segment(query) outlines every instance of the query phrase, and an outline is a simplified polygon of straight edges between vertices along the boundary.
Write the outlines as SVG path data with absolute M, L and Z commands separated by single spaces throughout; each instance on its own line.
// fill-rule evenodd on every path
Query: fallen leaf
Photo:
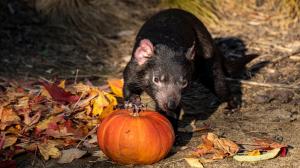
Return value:
M 63 80 L 61 81 L 60 82 L 57 86 L 63 89 L 65 89 L 65 82 L 67 81 Z
M 280 153 L 281 158 L 282 157 L 286 157 L 287 153 L 287 147 L 282 147 Z
M 25 142 L 27 143 L 20 143 L 15 145 L 15 146 L 25 149 L 27 151 L 33 151 L 37 150 L 37 146 L 38 147 L 36 143 L 29 143 Z
M 56 84 L 52 84 L 47 82 L 42 82 L 42 84 L 49 93 L 54 100 L 60 102 L 74 103 L 78 101 L 80 98 L 80 96 L 74 95 L 70 94 L 72 93 L 67 92 L 63 89 L 57 85 Z
M 188 163 L 190 167 L 195 168 L 204 168 L 202 164 L 199 160 L 200 159 L 192 158 L 184 158 L 187 163 Z
M 14 105 L 14 109 L 16 110 L 25 109 L 29 109 L 29 97 L 28 96 L 24 96 L 24 97 L 17 99 L 19 101 Z
M 277 156 L 280 151 L 280 148 L 276 148 L 274 149 L 273 149 L 267 152 L 260 155 L 255 156 L 241 155 L 237 155 L 233 156 L 234 159 L 238 161 L 245 161 L 250 162 L 259 161 L 271 159 Z
M 3 149 L 11 146 L 16 143 L 17 140 L 17 136 L 5 135 L 4 138 L 4 143 L 2 149 L 3 147 Z
M 5 133 L 1 133 L 0 138 L 0 149 L 2 149 L 4 145 L 5 141 Z
M 75 148 L 71 148 L 69 149 L 60 151 L 62 152 L 62 154 L 58 161 L 57 162 L 62 164 L 63 163 L 69 163 L 73 161 L 75 159 L 81 158 L 81 157 L 87 153 L 88 152 Z
M 42 155 L 43 156 L 45 160 L 49 160 L 50 156 L 52 158 L 59 158 L 61 155 L 61 153 L 58 148 L 55 147 L 57 144 L 52 141 L 47 141 L 47 142 L 39 144 L 38 145 L 39 150 Z
M 212 133 L 208 133 L 207 135 L 207 139 L 212 142 L 213 142 L 214 146 L 214 148 L 219 149 L 223 151 L 225 152 L 223 153 L 228 153 L 230 157 L 231 156 L 232 156 L 238 152 L 239 148 L 237 144 L 236 144 L 232 141 L 228 139 L 224 138 L 218 138 L 218 136 Z
M 218 136 L 212 133 L 209 133 L 206 135 L 201 136 L 202 142 L 202 144 L 198 146 L 194 153 L 194 155 L 198 156 L 199 157 L 205 157 L 205 158 L 207 161 L 216 160 L 222 159 L 226 157 L 235 155 L 239 150 L 239 148 L 237 144 L 230 140 L 225 138 L 218 138 Z
M 40 111 L 36 112 L 33 116 L 30 115 L 33 115 L 29 113 L 31 112 L 27 110 L 28 111 L 24 111 L 24 112 L 20 114 L 24 116 L 24 120 L 23 121 L 26 125 L 27 126 L 32 126 L 32 125 L 37 123 L 37 121 L 38 123 L 41 116 L 41 112 Z
M 0 107 L 0 130 L 4 130 L 7 126 L 11 126 L 10 125 L 19 123 L 20 119 L 20 118 L 12 109 L 8 108 Z
M 255 141 L 254 145 L 255 145 L 257 149 L 273 149 L 278 148 L 287 147 L 287 145 L 284 145 L 276 142 L 271 139 L 260 139 L 256 138 L 255 140 L 254 138 L 254 143 Z
M 246 154 L 249 156 L 257 156 L 261 154 L 259 150 L 253 150 L 251 151 L 250 151 Z
M 108 106 L 109 104 L 108 100 L 105 97 L 103 92 L 98 92 L 98 96 L 94 99 L 91 102 L 91 103 L 93 107 L 92 114 L 95 115 L 101 115 L 101 114 L 103 111 L 104 107 Z
M 46 129 L 50 126 L 57 125 L 57 122 L 63 122 L 65 121 L 64 118 L 63 114 L 62 114 L 55 116 L 51 116 L 48 118 L 39 122 L 36 127 L 36 133 L 40 133 L 42 131 Z
M 120 79 L 109 79 L 108 82 L 108 86 L 109 84 L 110 88 L 115 95 L 119 97 L 123 97 L 123 93 L 122 88 L 123 90 L 124 81 Z

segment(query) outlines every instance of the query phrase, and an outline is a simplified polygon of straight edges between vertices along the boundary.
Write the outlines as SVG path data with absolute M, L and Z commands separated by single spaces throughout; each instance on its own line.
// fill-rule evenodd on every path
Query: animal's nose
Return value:
M 176 109 L 177 106 L 175 101 L 171 99 L 169 99 L 167 105 L 168 109 L 172 110 Z

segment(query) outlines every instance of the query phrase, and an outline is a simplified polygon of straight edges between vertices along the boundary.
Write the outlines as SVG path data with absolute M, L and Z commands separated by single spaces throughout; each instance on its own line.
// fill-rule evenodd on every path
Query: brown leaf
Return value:
M 12 109 L 8 108 L 0 107 L 0 130 L 4 130 L 7 126 L 11 126 L 10 125 L 19 123 L 20 119 L 19 117 Z
M 24 116 L 24 121 L 23 121 L 27 126 L 31 126 L 37 123 L 37 121 L 38 123 L 41 116 L 41 112 L 40 111 L 36 112 L 31 118 L 30 115 L 31 115 L 29 110 L 23 112 L 20 114 Z
M 62 114 L 55 116 L 51 116 L 48 118 L 44 120 L 39 122 L 36 127 L 36 133 L 39 133 L 44 130 L 50 127 L 54 127 L 57 126 L 58 121 L 59 122 L 63 122 L 65 121 L 64 118 L 63 114 Z
M 273 149 L 278 148 L 287 147 L 287 145 L 284 145 L 276 142 L 270 139 L 261 139 L 258 138 L 254 139 L 255 144 L 254 142 L 254 146 L 255 145 L 257 149 Z
M 15 144 L 17 140 L 17 136 L 7 135 L 9 136 L 5 135 L 7 136 L 4 136 L 4 143 L 2 149 L 3 147 L 3 149 L 11 146 Z
M 232 156 L 237 153 L 239 149 L 238 145 L 231 141 L 231 140 L 224 138 L 218 138 L 218 136 L 212 133 L 208 133 L 207 135 L 204 135 L 200 138 L 202 138 L 202 144 L 198 146 L 194 153 L 196 156 L 205 157 L 206 160 L 217 160 L 222 159 L 229 156 Z
M 73 161 L 75 159 L 81 158 L 82 156 L 86 154 L 86 151 L 83 151 L 79 149 L 75 148 L 71 148 L 69 149 L 60 151 L 62 152 L 62 154 L 60 158 L 59 157 L 58 163 L 69 163 Z
M 47 142 L 39 144 L 38 145 L 39 150 L 42 155 L 43 156 L 45 160 L 47 160 L 51 157 L 52 158 L 59 158 L 61 155 L 61 153 L 58 148 L 54 147 L 58 144 L 53 141 L 47 141 Z

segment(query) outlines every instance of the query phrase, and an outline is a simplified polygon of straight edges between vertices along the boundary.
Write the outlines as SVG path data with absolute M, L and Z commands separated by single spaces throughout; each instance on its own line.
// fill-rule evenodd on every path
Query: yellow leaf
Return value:
M 9 126 L 13 124 L 18 124 L 20 120 L 19 116 L 11 109 L 10 108 L 6 108 L 0 107 L 0 130 L 3 130 L 7 127 L 5 126 Z
M 23 143 L 18 144 L 14 145 L 17 146 L 27 150 L 28 151 L 35 151 L 37 148 L 37 144 L 35 143 L 29 143 L 25 142 Z
M 119 97 L 123 97 L 123 93 L 122 91 L 124 83 L 125 82 L 121 79 L 109 79 L 108 82 L 108 86 L 109 84 L 110 88 L 115 95 Z
M 192 158 L 184 158 L 187 163 L 188 163 L 190 167 L 195 168 L 204 168 L 200 161 L 198 160 L 200 159 Z
M 50 116 L 50 117 L 39 122 L 36 127 L 37 130 L 40 131 L 47 129 L 49 124 L 52 123 L 56 123 L 64 120 L 64 118 L 63 114 L 59 114 L 61 115 L 54 116 Z
M 106 117 L 111 114 L 114 110 L 114 105 L 112 104 L 108 106 L 103 110 L 103 111 L 99 117 L 101 118 L 99 119 L 102 119 Z
M 3 148 L 9 147 L 10 146 L 16 143 L 17 139 L 17 137 L 15 136 L 5 136 Z
M 257 156 L 261 154 L 259 150 L 254 150 L 249 152 L 246 154 L 249 156 Z
M 60 82 L 58 86 L 59 87 L 63 89 L 65 88 L 65 80 L 64 80 L 60 81 Z
M 57 144 L 51 141 L 48 141 L 48 142 L 40 144 L 38 144 L 38 149 L 39 147 L 40 152 L 44 158 L 46 160 L 47 160 L 51 157 L 52 158 L 59 158 L 61 154 L 61 153 L 58 148 L 55 147 Z
M 238 161 L 242 161 L 253 162 L 265 160 L 271 159 L 277 156 L 280 151 L 280 148 L 276 148 L 260 155 L 255 156 L 241 155 L 237 155 L 233 156 L 233 160 L 234 159 Z
M 105 97 L 108 99 L 109 103 L 109 104 L 114 106 L 117 105 L 117 99 L 111 94 L 104 92 Z
M 95 115 L 102 115 L 100 114 L 104 111 L 103 110 L 104 107 L 109 105 L 109 103 L 107 99 L 105 98 L 104 93 L 99 91 L 98 94 L 98 96 L 94 99 L 91 101 L 93 107 L 92 114 Z

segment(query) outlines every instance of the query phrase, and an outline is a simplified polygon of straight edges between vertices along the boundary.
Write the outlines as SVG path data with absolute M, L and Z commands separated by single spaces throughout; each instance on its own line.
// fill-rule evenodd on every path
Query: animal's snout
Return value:
M 168 109 L 173 110 L 175 110 L 177 106 L 177 104 L 175 100 L 173 99 L 168 99 L 167 105 Z

